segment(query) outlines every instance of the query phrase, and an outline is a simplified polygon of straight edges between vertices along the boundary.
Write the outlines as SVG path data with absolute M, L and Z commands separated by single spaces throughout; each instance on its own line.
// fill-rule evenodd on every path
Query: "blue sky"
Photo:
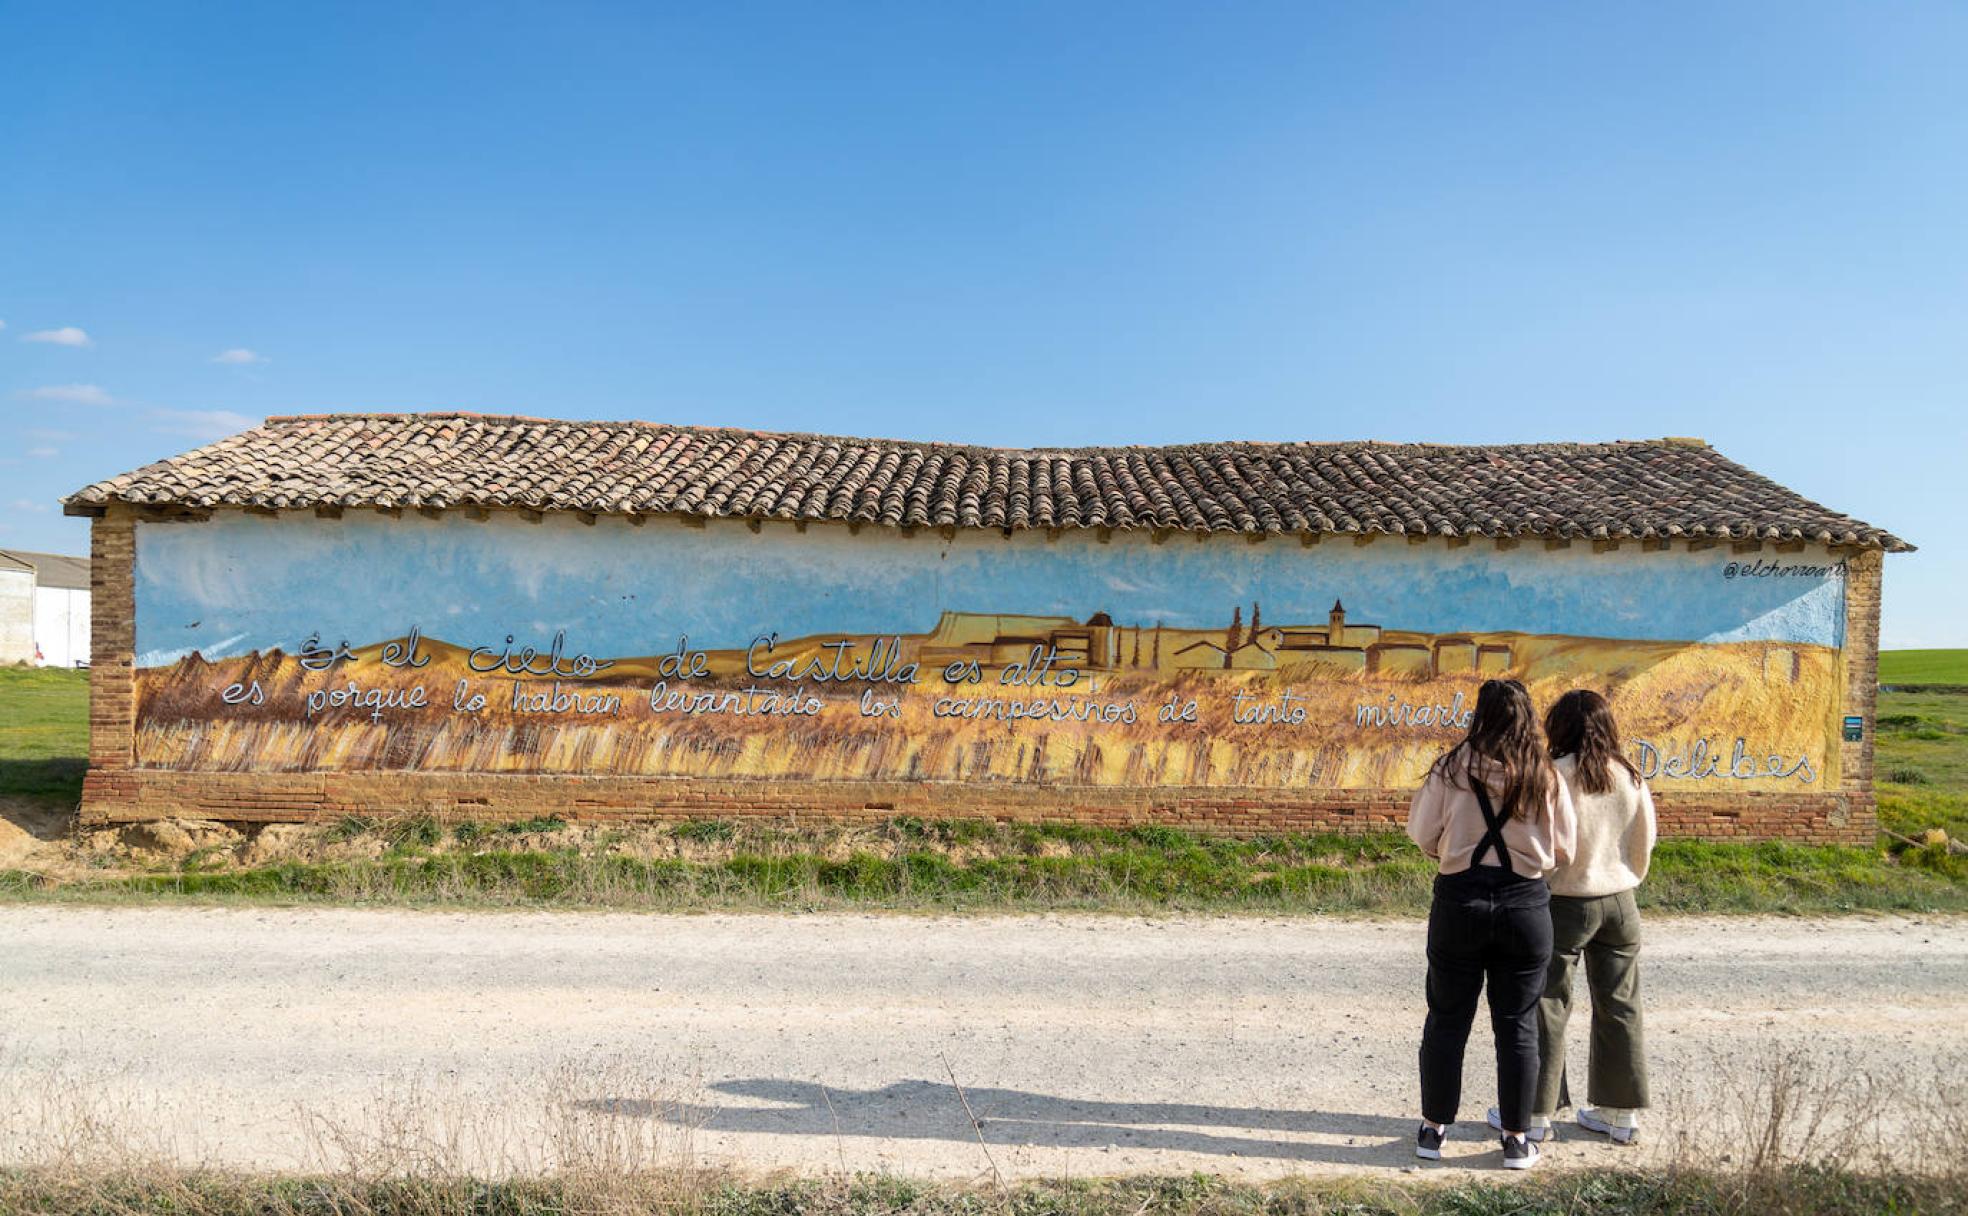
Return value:
M 1010 444 L 1362 437 L 1470 442 L 1692 435 L 1813 497 L 1903 533 L 1923 550 L 1887 565 L 1887 645 L 1968 645 L 1967 593 L 1968 311 L 1968 10 L 1956 5 L 1509 6 L 1279 5 L 373 6 L 13 5 L 0 18 L 0 546 L 82 551 L 87 532 L 53 503 L 62 493 L 275 412 L 440 408 L 707 423 Z
M 1152 543 L 1138 534 L 1103 545 L 1084 532 L 1050 543 L 1040 534 L 963 533 L 955 540 L 776 526 L 755 536 L 736 522 L 705 529 L 587 525 L 561 515 L 542 522 L 388 519 L 370 512 L 327 524 L 311 516 L 235 517 L 196 527 L 142 526 L 138 531 L 137 648 L 140 665 L 166 665 L 194 649 L 211 659 L 278 647 L 293 653 L 309 634 L 362 646 L 420 632 L 458 645 L 499 647 L 506 636 L 545 651 L 560 630 L 569 647 L 602 658 L 670 653 L 687 634 L 693 648 L 744 648 L 762 634 L 927 632 L 944 610 L 1085 618 L 1103 610 L 1119 624 L 1221 629 L 1257 604 L 1269 625 L 1323 625 L 1333 601 L 1343 598 L 1353 623 L 1432 632 L 1510 631 L 1667 640 L 1836 642 L 1843 625 L 1842 586 L 1835 574 L 1739 579 L 1729 553 L 1595 554 L 1585 547 L 1554 553 L 1539 548 L 1418 551 L 1409 546 Z

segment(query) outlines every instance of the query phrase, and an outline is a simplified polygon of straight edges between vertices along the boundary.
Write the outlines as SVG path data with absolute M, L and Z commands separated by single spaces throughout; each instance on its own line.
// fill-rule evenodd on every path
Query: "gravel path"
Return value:
M 284 1168 L 411 1142 L 476 1169 L 533 1169 L 550 1160 L 677 1159 L 752 1169 L 870 1169 L 959 1177 L 1205 1170 L 1247 1174 L 1409 1167 L 1423 952 L 1420 924 L 1285 919 L 519 914 L 290 909 L 103 908 L 0 906 L 0 1069 L 6 1153 L 34 1153 L 92 1123 L 139 1147 L 208 1161 Z M 1646 978 L 1657 1100 L 1689 1119 L 1720 1120 L 1770 1044 L 1795 1042 L 1918 1085 L 1940 1056 L 1968 1052 L 1968 927 L 1955 919 L 1657 920 L 1649 926 Z M 1471 1041 L 1460 1163 L 1493 1166 L 1495 1146 L 1472 1126 L 1494 1095 L 1487 1028 Z M 1631 1164 L 1638 1154 L 1566 1137 L 1560 1162 Z M 1656 1119 L 1649 1154 L 1673 1139 Z

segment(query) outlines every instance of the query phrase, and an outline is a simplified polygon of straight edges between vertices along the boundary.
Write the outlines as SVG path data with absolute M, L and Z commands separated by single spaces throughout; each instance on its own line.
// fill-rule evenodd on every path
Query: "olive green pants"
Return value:
M 1551 897 L 1553 948 L 1539 1009 L 1540 1074 L 1532 1113 L 1548 1116 L 1571 1103 L 1565 1072 L 1567 1026 L 1572 1007 L 1575 972 L 1583 959 L 1592 1004 L 1590 1037 L 1588 1099 L 1593 1106 L 1639 1109 L 1650 1105 L 1644 1049 L 1639 966 L 1642 927 L 1632 891 L 1601 897 Z

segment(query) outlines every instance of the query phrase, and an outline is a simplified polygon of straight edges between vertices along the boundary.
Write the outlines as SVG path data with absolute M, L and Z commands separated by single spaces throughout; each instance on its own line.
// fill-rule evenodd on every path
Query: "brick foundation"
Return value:
M 85 818 L 93 822 L 123 822 L 174 816 L 250 823 L 397 813 L 428 814 L 443 819 L 515 820 L 550 814 L 580 820 L 668 821 L 711 818 L 870 822 L 898 815 L 1077 823 L 1118 827 L 1151 824 L 1230 834 L 1399 831 L 1405 821 L 1408 791 L 1281 791 L 1214 787 L 995 787 L 954 783 L 836 783 L 609 777 L 365 773 L 254 774 L 92 769 L 85 782 Z M 1755 793 L 1708 798 L 1662 796 L 1658 801 L 1662 833 L 1672 837 L 1870 844 L 1874 830 L 1870 801 L 1847 796 Z
M 760 818 L 863 822 L 902 815 L 1124 826 L 1154 824 L 1239 835 L 1279 832 L 1398 830 L 1403 824 L 1410 791 L 1278 790 L 1269 788 L 1028 786 L 917 782 L 827 782 L 380 772 L 269 774 L 151 770 L 134 768 L 134 514 L 117 504 L 93 522 L 90 772 L 85 777 L 82 818 L 95 824 L 177 817 L 263 823 L 395 813 L 429 814 L 448 819 L 516 820 L 551 814 L 574 819 L 672 821 L 693 818 Z M 1659 794 L 1663 836 L 1871 845 L 1877 830 L 1872 778 L 1881 556 L 1876 549 L 1850 554 L 1845 645 L 1846 691 L 1840 713 L 1865 717 L 1864 739 L 1840 744 L 1835 793 Z

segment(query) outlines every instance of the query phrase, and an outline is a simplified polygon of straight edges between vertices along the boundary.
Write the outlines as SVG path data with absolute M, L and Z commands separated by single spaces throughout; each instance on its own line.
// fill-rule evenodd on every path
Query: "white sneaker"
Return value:
M 1577 1112 L 1576 1119 L 1577 1125 L 1588 1131 L 1608 1136 L 1614 1144 L 1627 1145 L 1636 1143 L 1639 1138 L 1639 1129 L 1635 1127 L 1613 1125 L 1596 1110 L 1588 1108 L 1580 1108 Z
M 1550 1138 L 1551 1131 L 1549 1123 L 1542 1126 L 1534 1125 L 1526 1130 L 1526 1134 L 1532 1142 L 1542 1142 Z M 1504 1131 L 1499 1108 L 1495 1107 L 1489 1107 L 1486 1117 L 1489 1126 L 1494 1130 L 1500 1132 Z
M 1528 1170 L 1538 1165 L 1542 1156 L 1540 1148 L 1527 1137 L 1505 1135 L 1501 1137 L 1504 1158 L 1503 1167 L 1510 1170 Z

